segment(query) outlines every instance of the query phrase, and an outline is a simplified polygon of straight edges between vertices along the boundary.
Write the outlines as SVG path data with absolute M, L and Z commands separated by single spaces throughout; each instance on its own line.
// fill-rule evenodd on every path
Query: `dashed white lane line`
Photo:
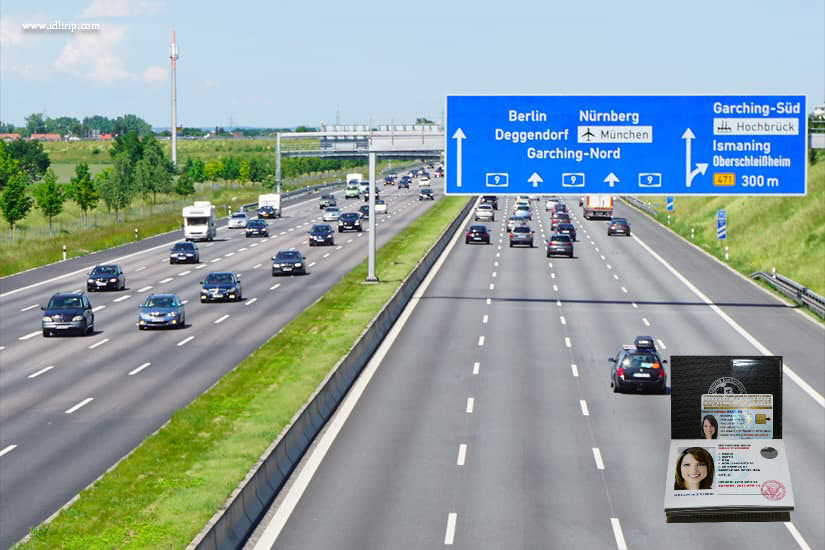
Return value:
M 238 250 L 238 252 L 242 252 L 247 250 L 248 249 L 247 247 L 243 247 Z
M 41 333 L 41 331 L 36 331 L 25 335 L 18 338 L 19 340 L 24 341 L 34 337 L 35 336 Z
M 251 245 L 250 243 L 250 248 L 254 248 L 254 247 L 258 246 L 259 243 L 252 243 Z
M 159 280 L 159 284 L 164 284 L 169 282 L 173 280 L 173 278 L 169 277 L 164 279 L 160 281 Z
M 478 346 L 483 346 L 485 342 L 485 336 L 480 336 L 478 340 Z
M 279 234 L 282 235 L 284 235 L 288 232 L 284 231 L 283 231 Z
M 53 367 L 55 366 L 48 366 L 36 372 L 29 375 L 28 378 L 31 379 L 35 378 L 55 368 Z
M 597 247 L 595 247 L 595 251 L 598 252 L 599 252 L 599 248 Z
M 36 308 L 39 307 L 39 304 L 36 304 L 20 309 L 20 312 L 25 312 Z
M 556 277 L 555 273 L 551 272 L 551 278 L 555 279 Z
M 256 269 L 262 266 L 262 264 L 260 263 L 253 266 L 253 269 Z
M 269 288 L 269 290 L 274 290 L 280 287 L 281 285 L 281 283 L 277 283 Z
M 571 341 L 569 337 L 565 337 L 565 345 L 567 348 L 571 348 L 572 346 Z
M 257 301 L 257 298 L 253 298 L 249 300 L 244 304 L 247 305 L 247 306 L 252 304 Z
M 627 550 L 627 545 L 624 538 L 620 523 L 618 518 L 611 518 L 611 524 L 614 536 L 617 546 L 617 550 Z
M 496 257 L 498 258 L 500 257 L 500 253 L 496 253 Z
M 599 448 L 592 448 L 593 454 L 597 469 L 601 470 L 605 469 L 601 454 Z
M 125 295 L 123 296 L 122 296 L 113 300 L 114 303 L 116 303 L 124 301 L 130 298 L 132 296 L 130 295 Z
M 785 522 L 784 524 L 791 534 L 797 543 L 800 548 L 804 550 L 811 550 L 811 548 L 804 539 L 798 530 L 793 524 L 792 522 Z M 2 456 L 1 452 L 0 456 Z
M 353 239 L 351 238 L 349 239 L 345 242 L 349 243 L 353 242 Z
M 489 318 L 487 314 L 484 314 L 482 319 L 482 323 L 487 325 Z
M 445 545 L 453 545 L 454 543 L 455 532 L 457 519 L 457 513 L 449 513 L 448 515 L 447 524 L 444 542 Z
M 309 264 L 308 263 L 308 267 L 312 267 L 316 265 L 317 262 L 313 262 Z
M 622 285 L 621 290 L 625 293 L 626 293 L 629 291 L 623 286 Z
M 15 444 L 11 444 L 13 445 L 9 445 L 1 450 L 0 451 L 0 457 L 1 457 L 15 449 L 18 446 Z
M 499 266 L 499 262 L 497 261 L 494 262 L 494 267 L 498 267 Z
M 487 298 L 486 301 L 486 305 L 491 305 L 491 298 Z
M 600 255 L 601 259 L 604 260 L 605 260 L 605 256 L 604 255 Z
M 571 370 L 574 377 L 578 377 L 579 376 L 578 369 L 576 364 L 571 364 Z
M 141 365 L 128 373 L 128 376 L 133 376 L 138 373 L 150 366 L 151 364 L 150 362 L 146 362 Z
M 190 300 L 182 300 L 182 304 L 185 305 L 190 302 L 188 301 Z
M 606 264 L 607 269 L 610 269 L 608 270 L 612 269 L 612 266 L 610 264 Z
M 657 338 L 657 342 L 660 348 L 665 349 L 667 349 L 667 347 L 663 342 L 662 340 L 658 339 Z
M 559 300 L 558 299 L 556 303 L 557 307 L 561 307 L 562 305 L 561 301 Z
M 489 288 L 489 290 L 494 290 L 495 286 L 494 283 L 490 283 Z
M 473 413 L 474 407 L 474 398 L 472 397 L 468 397 L 467 400 L 465 412 L 469 414 Z
M 178 348 L 179 347 L 184 345 L 191 341 L 193 338 L 194 340 L 194 336 L 190 336 L 177 343 Z
M 207 264 L 200 264 L 202 265 L 198 265 L 195 269 L 202 269 L 208 266 L 205 265 Z
M 329 252 L 325 253 L 322 257 L 322 258 L 326 258 L 330 256 L 330 253 Z
M 108 342 L 110 338 L 105 338 L 101 340 L 92 345 L 88 346 L 88 349 L 94 349 Z
M 92 401 L 94 399 L 90 397 L 85 399 L 79 403 L 69 409 L 65 411 L 65 414 L 71 414 L 75 412 Z
M 181 277 L 187 275 L 191 273 L 191 270 L 186 270 L 177 274 L 179 275 L 177 276 Z
M 492 273 L 492 278 L 496 278 L 497 274 L 495 271 L 493 272 Z
M 342 245 L 338 245 L 336 248 L 336 250 L 340 250 L 342 249 Z
M 137 268 L 134 271 L 136 272 L 146 269 L 146 266 L 141 266 Z
M 215 263 L 221 260 L 221 258 L 215 258 L 211 260 L 210 259 L 210 263 Z
M 638 305 L 634 302 L 632 302 L 632 307 L 634 308 L 638 308 Z
M 619 280 L 619 278 L 617 274 L 613 274 L 613 278 L 616 280 Z
M 466 444 L 460 444 L 458 454 L 457 461 L 457 465 L 459 466 L 463 466 L 465 465 L 467 446 Z
M 0 351 L 4 350 L 5 348 L 6 350 L 6 346 L 0 346 Z
M 222 316 L 214 321 L 214 324 L 219 324 L 231 316 L 228 314 L 226 314 Z
M 152 285 L 147 285 L 137 290 L 137 292 L 144 292 L 154 287 L 150 286 Z
M 479 373 L 480 367 L 480 363 L 478 362 L 474 362 L 473 369 L 473 375 L 478 375 Z
M 566 325 L 566 318 L 564 316 L 560 316 L 560 321 L 562 325 Z
M 92 310 L 92 312 L 96 312 L 101 310 L 105 308 L 107 306 L 103 305 L 101 305 L 94 307 Z
M 556 292 L 558 292 L 558 286 L 554 284 L 553 286 L 553 290 Z
M 548 262 L 548 266 L 551 268 L 553 268 L 553 264 L 552 262 Z
M 229 252 L 224 255 L 226 257 L 230 257 L 234 255 L 236 253 L 234 252 Z
M 583 416 L 590 416 L 588 405 L 587 406 L 586 400 L 580 400 L 580 405 Z
M 502 249 L 501 245 L 498 245 L 498 250 L 501 250 Z
M 648 327 L 652 325 L 650 323 L 646 318 L 642 318 L 642 322 Z

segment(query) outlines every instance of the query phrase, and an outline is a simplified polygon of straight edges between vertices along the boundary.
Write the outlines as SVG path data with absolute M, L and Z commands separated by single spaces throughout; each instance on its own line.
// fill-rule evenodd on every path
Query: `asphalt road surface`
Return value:
M 584 221 L 579 208 L 570 204 L 579 235 L 574 258 L 546 258 L 541 244 L 550 234 L 549 219 L 541 207 L 536 229 L 537 248 L 510 248 L 502 223 L 514 201 L 501 200 L 491 245 L 466 245 L 460 237 L 394 341 L 386 341 L 386 353 L 347 419 L 341 406 L 340 428 L 328 427 L 246 546 L 252 548 L 309 549 L 464 548 L 539 549 L 548 548 L 640 548 L 729 549 L 825 548 L 825 415 L 823 411 L 825 348 L 822 328 L 624 204 L 617 205 L 617 213 L 631 220 L 633 237 L 606 237 L 606 221 Z M 667 524 L 662 507 L 670 436 L 670 396 L 650 394 L 614 394 L 609 387 L 607 358 L 638 335 L 653 335 L 662 355 L 759 355 L 767 352 L 784 356 L 784 433 L 796 504 L 790 522 Z
M 178 232 L 80 259 L 31 271 L 3 280 L 0 307 L 0 548 L 7 548 L 67 502 L 166 422 L 175 410 L 188 404 L 326 291 L 367 256 L 368 232 L 335 233 L 335 247 L 308 247 L 308 229 L 321 218 L 317 196 L 287 207 L 283 218 L 269 221 L 271 238 L 245 238 L 244 231 L 221 228 L 214 243 L 199 243 L 201 264 L 168 264 L 170 244 L 183 239 Z M 89 293 L 95 312 L 95 333 L 87 337 L 42 337 L 40 328 L 41 308 L 55 291 L 86 291 L 86 274 L 95 263 L 121 263 L 127 276 L 126 291 Z M 186 302 L 186 326 L 179 330 L 137 331 L 138 304 L 151 292 L 175 292 Z M 388 214 L 376 216 L 379 247 L 434 203 L 417 200 L 417 186 L 407 190 L 380 186 L 388 205 Z M 243 302 L 199 304 L 200 282 L 209 271 L 234 271 L 242 274 Z M 271 277 L 271 258 L 278 250 L 297 247 L 307 256 L 308 276 Z M 336 193 L 343 211 L 355 210 L 365 202 L 359 199 L 345 200 L 342 191 Z

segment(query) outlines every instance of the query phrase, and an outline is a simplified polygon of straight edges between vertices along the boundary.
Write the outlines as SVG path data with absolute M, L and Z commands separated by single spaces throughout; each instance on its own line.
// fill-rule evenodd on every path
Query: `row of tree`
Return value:
M 35 133 L 56 133 L 62 136 L 92 137 L 95 133 L 102 134 L 124 135 L 129 132 L 135 132 L 140 138 L 152 133 L 152 126 L 141 118 L 133 114 L 128 114 L 114 118 L 110 118 L 100 115 L 85 117 L 81 120 L 73 117 L 65 116 L 50 118 L 41 113 L 34 113 L 26 117 L 26 126 L 17 127 L 13 124 L 0 122 L 0 133 L 18 133 L 23 137 L 29 137 Z

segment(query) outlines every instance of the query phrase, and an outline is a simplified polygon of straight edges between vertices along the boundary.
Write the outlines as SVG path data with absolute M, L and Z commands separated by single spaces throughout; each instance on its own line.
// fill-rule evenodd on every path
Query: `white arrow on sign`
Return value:
M 620 180 L 615 174 L 611 172 L 603 181 L 608 182 L 610 187 L 612 188 L 616 182 L 620 181 Z
M 532 183 L 534 188 L 538 186 L 538 182 L 539 183 L 543 182 L 543 179 L 535 172 L 528 178 L 528 182 Z
M 696 138 L 690 128 L 687 128 L 681 137 L 685 139 L 686 147 L 686 187 L 690 189 L 693 178 L 700 173 L 703 175 L 705 174 L 709 163 L 696 163 L 697 168 L 691 171 L 691 141 Z
M 461 188 L 462 182 L 462 140 L 467 137 L 459 127 L 453 135 L 452 138 L 457 140 L 456 147 L 456 186 Z

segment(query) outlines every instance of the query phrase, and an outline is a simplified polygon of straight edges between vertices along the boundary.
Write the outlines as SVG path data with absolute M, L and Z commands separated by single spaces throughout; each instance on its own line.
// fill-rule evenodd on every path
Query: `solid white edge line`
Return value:
M 1 450 L 0 451 L 0 457 L 10 452 L 16 448 L 18 446 L 15 444 L 11 444 L 13 445 L 9 445 Z
M 457 514 L 453 512 L 448 514 L 447 526 L 446 529 L 444 543 L 446 545 L 453 545 L 454 543 L 455 532 L 457 519 Z
M 87 404 L 92 401 L 93 401 L 93 398 L 89 397 L 69 409 L 65 411 L 65 414 L 71 414 Z
M 132 376 L 140 372 L 152 364 L 149 362 L 147 362 L 133 370 L 128 373 L 129 376 Z
M 587 405 L 586 400 L 580 400 L 580 405 L 583 416 L 589 416 L 589 410 Z
M 627 545 L 624 538 L 620 523 L 618 518 L 611 518 L 611 524 L 614 536 L 617 546 L 618 550 L 627 550 Z
M 635 240 L 692 292 L 707 305 L 730 326 L 735 330 L 761 353 L 766 356 L 775 355 L 716 305 L 703 293 L 685 277 L 653 250 L 636 235 L 631 236 Z M 825 398 L 791 369 L 783 360 L 783 372 L 823 408 L 825 408 Z
M 325 430 L 320 436 L 317 444 L 305 457 L 299 470 L 290 477 L 291 484 L 283 490 L 284 496 L 278 508 L 255 545 L 253 550 L 270 550 L 274 544 L 283 528 L 331 446 L 386 355 L 435 277 L 457 242 L 463 235 L 463 231 L 457 231 L 418 288 L 387 335 L 353 384 L 343 400 L 327 423 Z M 471 212 L 462 222 L 461 227 L 465 226 L 472 214 Z
M 804 550 L 811 550 L 810 547 L 804 539 L 798 529 L 794 526 L 792 522 L 784 522 L 784 524 L 791 534 L 800 548 Z M 0 457 L 2 454 L 0 452 Z
M 593 449 L 592 447 L 593 454 L 597 469 L 601 470 L 605 469 L 604 465 L 599 448 L 594 447 Z
M 457 466 L 464 466 L 465 464 L 466 458 L 467 444 L 460 444 L 458 453 L 457 462 Z
M 49 371 L 53 369 L 55 367 L 53 366 L 48 366 L 32 374 L 28 375 L 28 377 L 26 378 L 32 379 L 37 377 L 44 373 Z
M 474 409 L 474 398 L 472 397 L 468 397 L 466 406 L 465 413 L 469 414 L 473 413 Z
M 576 364 L 571 364 L 571 367 L 572 373 L 574 377 L 578 377 L 579 375 L 578 371 L 577 366 Z

